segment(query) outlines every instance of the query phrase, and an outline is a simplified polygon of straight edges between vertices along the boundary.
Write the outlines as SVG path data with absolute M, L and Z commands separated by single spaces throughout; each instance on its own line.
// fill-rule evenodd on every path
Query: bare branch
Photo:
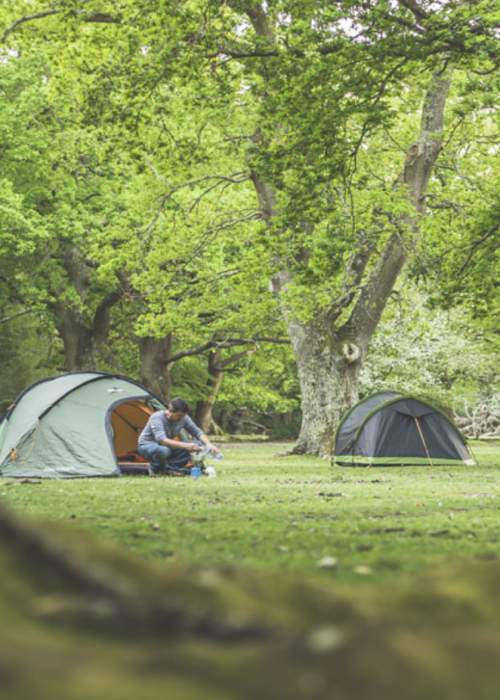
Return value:
M 7 317 L 0 319 L 0 324 L 2 324 L 10 322 L 10 321 L 27 314 L 33 313 L 33 312 L 37 310 L 33 308 L 33 309 L 24 310 Z
M 82 21 L 92 23 L 117 24 L 121 24 L 121 20 L 118 18 L 108 14 L 104 13 L 98 13 L 93 14 L 86 17 L 81 17 Z
M 227 371 L 231 367 L 238 363 L 241 360 L 256 352 L 256 347 L 252 347 L 243 351 L 231 355 L 227 358 L 219 362 L 214 365 L 214 369 L 217 371 Z
M 159 220 L 164 208 L 168 201 L 172 199 L 175 193 L 185 188 L 190 188 L 201 183 L 216 180 L 215 184 L 209 188 L 196 199 L 194 204 L 188 209 L 188 214 L 200 199 L 222 183 L 226 183 L 226 187 L 230 184 L 239 184 L 249 179 L 248 173 L 241 171 L 228 176 L 222 175 L 210 175 L 194 179 L 180 184 L 173 187 L 164 194 L 160 199 L 158 207 L 153 218 L 145 231 L 143 242 L 143 246 L 148 244 L 152 233 Z M 177 204 L 177 208 L 181 209 L 181 205 Z
M 265 11 L 261 5 L 256 2 L 245 10 L 251 22 L 256 34 L 261 37 L 265 37 L 271 41 L 275 40 L 274 39 L 273 31 Z
M 246 50 L 242 48 L 238 49 L 231 48 L 227 46 L 220 46 L 217 53 L 207 55 L 207 58 L 222 58 L 226 56 L 232 59 L 255 58 L 262 58 L 277 57 L 279 54 L 278 50 L 259 50 L 252 48 Z
M 222 349 L 244 345 L 254 345 L 260 342 L 264 343 L 283 344 L 289 345 L 290 341 L 286 338 L 276 338 L 264 336 L 257 336 L 253 338 L 246 338 L 217 340 L 213 339 L 201 345 L 189 350 L 181 351 L 169 357 L 166 363 L 170 364 L 179 360 L 185 357 L 201 354 L 213 348 Z
M 116 290 L 107 295 L 100 303 L 95 311 L 93 323 L 97 342 L 104 342 L 107 338 L 110 321 L 110 312 L 112 307 L 121 299 L 122 295 L 120 290 Z
M 400 0 L 400 4 L 410 10 L 417 20 L 425 20 L 428 16 L 424 9 L 422 8 L 416 0 Z
M 398 24 L 419 34 L 425 34 L 427 30 L 423 27 L 410 21 L 396 15 L 392 15 L 388 13 L 381 13 L 381 15 L 390 21 Z
M 492 227 L 480 238 L 474 242 L 469 245 L 470 251 L 466 259 L 458 271 L 457 276 L 462 275 L 465 271 L 467 267 L 476 253 L 480 248 L 484 242 L 494 235 L 498 234 L 498 227 Z M 500 247 L 500 243 L 496 246 L 494 246 L 494 250 Z
M 8 36 L 21 25 L 33 21 L 64 13 L 62 9 L 52 9 L 29 15 L 23 16 L 11 24 L 4 32 L 0 39 L 0 43 L 4 43 Z M 92 23 L 121 24 L 121 20 L 117 17 L 115 17 L 106 13 L 96 12 L 86 16 L 78 12 L 77 15 L 81 21 Z
M 27 15 L 18 19 L 9 27 L 5 30 L 0 40 L 2 43 L 6 40 L 10 33 L 14 31 L 17 27 L 25 23 L 50 16 L 60 14 L 63 10 L 57 10 L 53 9 L 37 13 L 31 15 Z

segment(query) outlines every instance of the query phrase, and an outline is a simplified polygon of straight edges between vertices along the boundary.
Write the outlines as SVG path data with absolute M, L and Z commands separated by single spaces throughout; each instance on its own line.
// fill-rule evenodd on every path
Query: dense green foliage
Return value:
M 392 232 L 412 213 L 404 189 L 397 186 L 419 123 L 420 106 L 431 75 L 448 67 L 452 76 L 443 151 L 430 182 L 418 239 L 409 241 L 412 269 L 434 308 L 462 306 L 451 325 L 438 321 L 444 336 L 431 373 L 426 371 L 426 335 L 416 314 L 407 322 L 404 343 L 390 307 L 372 344 L 360 390 L 365 393 L 387 381 L 448 399 L 455 389 L 477 395 L 492 380 L 489 368 L 474 382 L 468 369 L 448 370 L 472 317 L 478 331 L 468 347 L 493 326 L 497 213 L 495 167 L 494 2 L 450 2 L 440 11 L 410 3 L 303 2 L 275 1 L 263 8 L 255 2 L 138 2 L 14 0 L 0 9 L 0 151 L 0 307 L 3 317 L 34 307 L 38 321 L 24 325 L 27 340 L 18 347 L 20 365 L 33 368 L 12 379 L 8 363 L 0 370 L 10 376 L 0 397 L 4 403 L 42 371 L 96 367 L 141 376 L 141 338 L 169 339 L 173 388 L 194 402 L 207 395 L 207 345 L 220 348 L 219 364 L 229 370 L 219 395 L 219 416 L 242 404 L 254 411 L 287 413 L 299 409 L 299 392 L 292 354 L 268 341 L 286 336 L 281 313 L 287 308 L 303 323 L 325 316 L 343 324 L 364 288 L 363 267 L 369 274 Z M 254 188 L 258 180 L 272 184 L 277 210 L 269 217 Z M 270 292 L 269 281 L 285 269 L 292 277 L 280 299 Z M 35 368 L 25 356 L 39 335 L 43 354 L 52 358 Z M 393 327 L 391 353 L 382 354 Z M 64 343 L 53 344 L 55 332 Z M 488 355 L 481 340 L 479 354 Z

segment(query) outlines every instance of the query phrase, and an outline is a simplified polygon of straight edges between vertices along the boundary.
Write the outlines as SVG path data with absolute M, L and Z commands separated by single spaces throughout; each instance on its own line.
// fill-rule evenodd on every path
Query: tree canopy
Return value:
M 0 267 L 2 305 L 38 306 L 62 338 L 68 370 L 123 362 L 151 384 L 155 375 L 167 376 L 159 390 L 168 395 L 174 362 L 199 355 L 207 360 L 208 396 L 216 387 L 215 375 L 258 352 L 264 365 L 273 345 L 288 336 L 299 378 L 303 420 L 298 449 L 325 452 L 339 416 L 358 396 L 360 369 L 369 359 L 370 342 L 405 264 L 427 288 L 431 303 L 449 308 L 458 304 L 483 323 L 491 323 L 495 279 L 493 263 L 498 219 L 495 174 L 495 4 L 489 0 L 436 2 L 288 0 L 261 3 L 251 0 L 170 2 L 155 1 L 62 0 L 54 2 L 16 0 L 0 10 L 0 89 L 4 98 L 0 108 L 2 245 Z M 130 362 L 130 341 L 141 359 Z

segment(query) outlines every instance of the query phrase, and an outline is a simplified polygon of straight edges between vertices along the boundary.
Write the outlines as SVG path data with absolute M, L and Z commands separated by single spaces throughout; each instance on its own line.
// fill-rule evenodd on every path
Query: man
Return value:
M 211 443 L 203 432 L 188 415 L 189 406 L 182 398 L 176 398 L 169 402 L 166 410 L 158 411 L 151 415 L 138 440 L 138 453 L 150 462 L 152 471 L 157 474 L 162 473 L 187 473 L 186 467 L 190 466 L 192 454 L 202 450 L 202 443 L 206 449 L 218 454 L 218 449 Z M 190 442 L 183 440 L 185 432 L 195 439 Z

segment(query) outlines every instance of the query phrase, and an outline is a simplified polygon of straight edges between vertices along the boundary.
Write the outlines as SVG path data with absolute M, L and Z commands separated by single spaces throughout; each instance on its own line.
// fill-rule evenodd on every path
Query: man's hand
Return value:
M 209 442 L 207 444 L 206 442 L 206 447 L 215 455 L 219 455 L 220 453 L 220 451 L 218 447 L 213 444 Z
M 201 446 L 194 443 L 186 442 L 188 443 L 181 443 L 179 446 L 186 450 L 190 452 L 197 452 L 201 450 Z

